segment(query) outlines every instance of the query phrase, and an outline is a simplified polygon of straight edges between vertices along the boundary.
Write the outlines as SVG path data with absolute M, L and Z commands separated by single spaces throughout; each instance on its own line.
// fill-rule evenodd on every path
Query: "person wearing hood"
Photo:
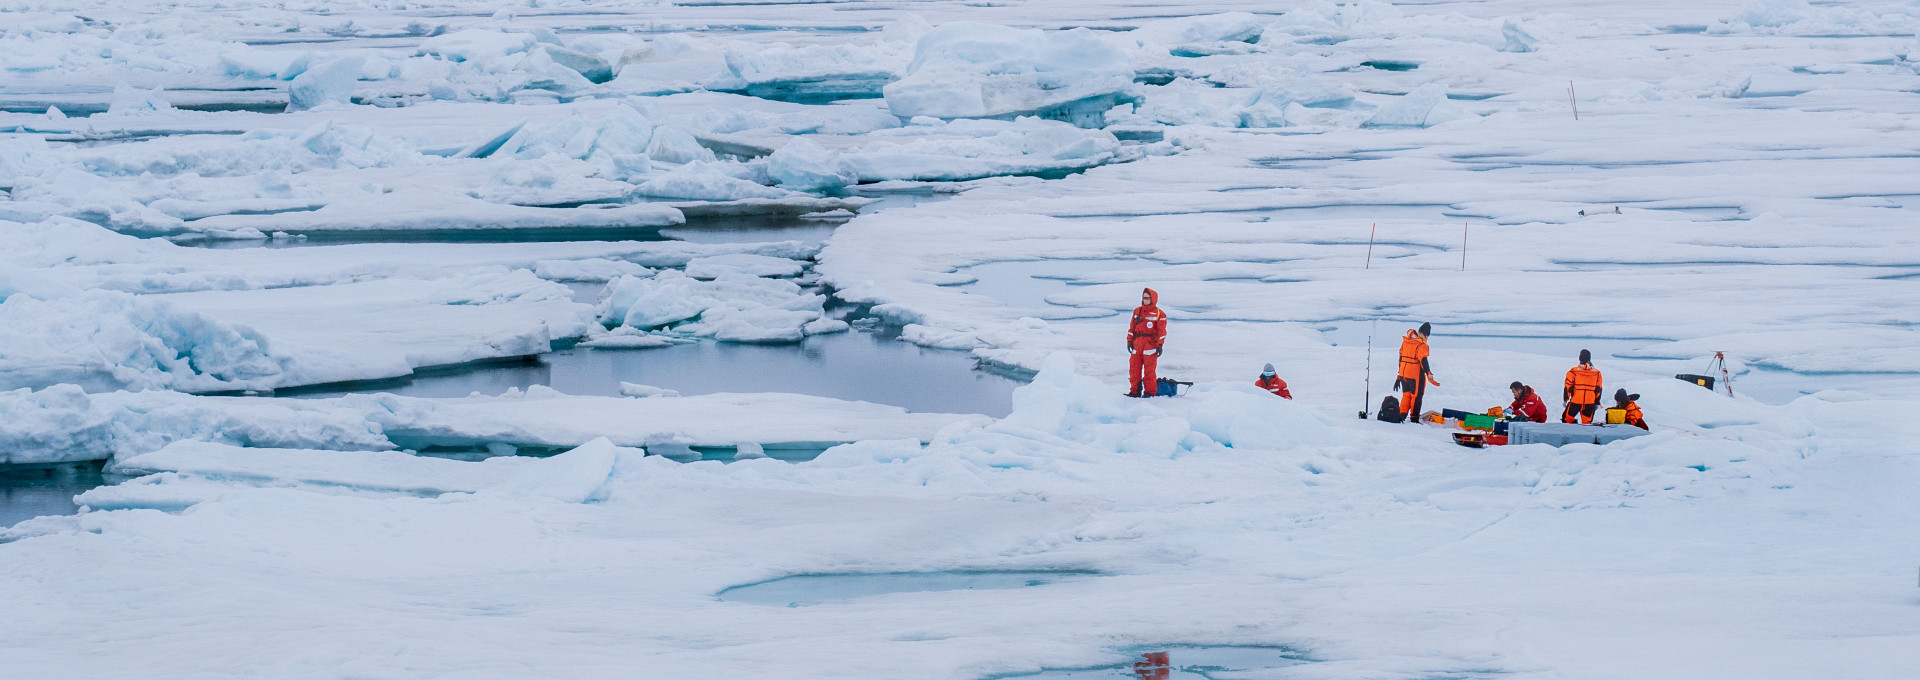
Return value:
M 1532 388 L 1517 381 L 1513 381 L 1509 387 L 1515 397 L 1509 408 L 1510 412 L 1531 422 L 1538 423 L 1546 422 L 1548 412 L 1543 401 Z
M 1599 402 L 1603 383 L 1602 374 L 1592 365 L 1590 350 L 1582 349 L 1579 354 L 1579 364 L 1567 372 L 1564 383 L 1563 398 L 1566 405 L 1561 422 L 1570 424 L 1575 423 L 1578 416 L 1580 424 L 1592 424 Z
M 1286 382 L 1277 376 L 1275 367 L 1270 363 L 1264 365 L 1262 374 L 1255 381 L 1255 385 L 1273 394 L 1290 400 L 1292 398 Z
M 1157 305 L 1158 293 L 1150 288 L 1144 288 L 1141 298 L 1141 304 L 1133 311 L 1127 334 L 1127 349 L 1130 355 L 1129 366 L 1130 388 L 1128 397 L 1149 397 L 1154 395 L 1157 389 L 1157 363 L 1161 353 L 1167 331 L 1167 316 Z
M 1422 323 L 1418 329 L 1410 330 L 1403 339 L 1399 360 L 1399 366 L 1395 386 L 1402 393 L 1399 403 L 1406 422 L 1418 422 L 1425 387 L 1429 384 L 1436 386 L 1441 385 L 1434 378 L 1428 359 L 1430 352 L 1427 340 L 1431 333 L 1431 323 Z
M 1637 405 L 1638 394 L 1629 394 L 1623 389 L 1618 389 L 1614 396 L 1616 403 L 1615 408 L 1625 410 L 1625 424 L 1637 427 L 1644 430 L 1651 430 L 1644 420 L 1642 409 Z

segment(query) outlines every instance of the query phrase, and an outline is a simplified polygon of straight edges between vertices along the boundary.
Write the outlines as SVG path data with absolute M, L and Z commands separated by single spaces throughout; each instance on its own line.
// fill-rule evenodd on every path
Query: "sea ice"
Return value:
M 885 97 L 892 112 L 899 117 L 974 118 L 1027 114 L 1076 101 L 1123 93 L 1131 86 L 1132 68 L 1124 52 L 1085 29 L 1050 32 L 971 22 L 954 22 L 937 26 L 920 38 L 904 78 L 885 87 Z

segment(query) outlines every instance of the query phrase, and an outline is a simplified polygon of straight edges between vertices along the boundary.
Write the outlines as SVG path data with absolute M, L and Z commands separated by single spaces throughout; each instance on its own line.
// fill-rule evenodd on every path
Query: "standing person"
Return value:
M 1400 352 L 1398 376 L 1394 388 L 1401 390 L 1400 406 L 1407 422 L 1418 422 L 1425 385 L 1441 385 L 1433 378 L 1428 358 L 1431 351 L 1426 341 L 1431 332 L 1431 323 L 1422 323 L 1418 329 L 1409 331 L 1404 338 Z
M 1270 363 L 1264 365 L 1263 372 L 1253 384 L 1275 395 L 1288 399 L 1292 399 L 1286 382 L 1277 376 L 1275 367 Z
M 1547 417 L 1547 410 L 1542 400 L 1532 388 L 1517 381 L 1513 381 L 1509 387 L 1515 398 L 1508 409 L 1513 413 L 1522 417 L 1531 422 L 1544 423 Z
M 1623 389 L 1618 389 L 1614 397 L 1616 401 L 1616 407 L 1625 410 L 1625 424 L 1637 427 L 1644 430 L 1651 430 L 1644 420 L 1642 409 L 1637 405 L 1638 394 L 1629 394 Z
M 1129 366 L 1131 388 L 1127 396 L 1134 397 L 1149 397 L 1154 395 L 1157 389 L 1157 362 L 1161 353 L 1167 331 L 1166 326 L 1167 316 L 1157 305 L 1158 293 L 1150 288 L 1144 288 L 1141 298 L 1141 304 L 1133 312 L 1127 333 L 1127 349 L 1130 355 Z
M 1598 407 L 1603 382 L 1602 375 L 1592 364 L 1590 350 L 1582 349 L 1579 355 L 1579 364 L 1567 372 L 1564 383 L 1563 399 L 1566 404 L 1562 422 L 1570 424 L 1575 423 L 1577 415 L 1581 424 L 1592 424 L 1595 413 Z

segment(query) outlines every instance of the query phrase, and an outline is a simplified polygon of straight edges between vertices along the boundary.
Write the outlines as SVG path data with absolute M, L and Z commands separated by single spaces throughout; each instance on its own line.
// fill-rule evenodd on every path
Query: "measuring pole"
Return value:
M 1568 89 L 1570 105 L 1572 108 L 1575 121 L 1579 120 L 1574 86 L 1572 81 L 1569 81 L 1569 85 Z
M 1461 267 L 1461 271 L 1465 271 L 1467 258 L 1467 245 L 1468 227 L 1469 223 L 1463 223 L 1462 263 Z
M 1366 358 L 1366 378 L 1365 395 L 1363 399 L 1363 408 L 1359 413 L 1359 418 L 1365 421 L 1369 416 L 1368 410 L 1371 404 L 1371 395 L 1370 390 L 1371 386 L 1370 369 L 1371 345 L 1375 329 L 1377 329 L 1377 318 L 1371 322 L 1367 343 Z
M 1717 351 L 1715 355 L 1715 362 L 1721 370 L 1722 376 L 1722 384 L 1725 388 L 1727 393 L 1730 397 L 1734 396 L 1731 384 L 1731 379 L 1730 372 L 1726 365 L 1725 361 L 1724 352 Z
M 1377 233 L 1377 223 L 1374 223 L 1370 232 L 1369 241 L 1364 269 L 1370 269 L 1371 252 L 1373 248 L 1375 237 Z

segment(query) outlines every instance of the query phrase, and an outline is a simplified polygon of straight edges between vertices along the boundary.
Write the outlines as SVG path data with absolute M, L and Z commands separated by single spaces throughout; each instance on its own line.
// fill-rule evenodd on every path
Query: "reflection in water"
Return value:
M 103 473 L 100 461 L 20 469 L 16 468 L 0 468 L 0 527 L 8 527 L 21 521 L 41 516 L 74 514 L 79 510 L 72 500 L 74 496 L 95 487 L 125 480 L 124 476 Z
M 625 350 L 568 349 L 525 360 L 469 366 L 442 373 L 424 372 L 409 380 L 327 386 L 312 390 L 282 390 L 277 396 L 328 397 L 354 392 L 379 391 L 414 397 L 463 397 L 475 392 L 494 396 L 509 389 L 541 384 L 567 394 L 618 396 L 621 381 L 650 385 L 693 395 L 726 392 L 786 392 L 894 405 L 918 412 L 975 413 L 999 417 L 1011 412 L 1011 391 L 1021 383 L 997 374 L 974 370 L 974 361 L 966 353 L 920 348 L 883 333 L 851 332 L 810 337 L 798 344 L 758 345 L 704 341 L 657 349 Z

